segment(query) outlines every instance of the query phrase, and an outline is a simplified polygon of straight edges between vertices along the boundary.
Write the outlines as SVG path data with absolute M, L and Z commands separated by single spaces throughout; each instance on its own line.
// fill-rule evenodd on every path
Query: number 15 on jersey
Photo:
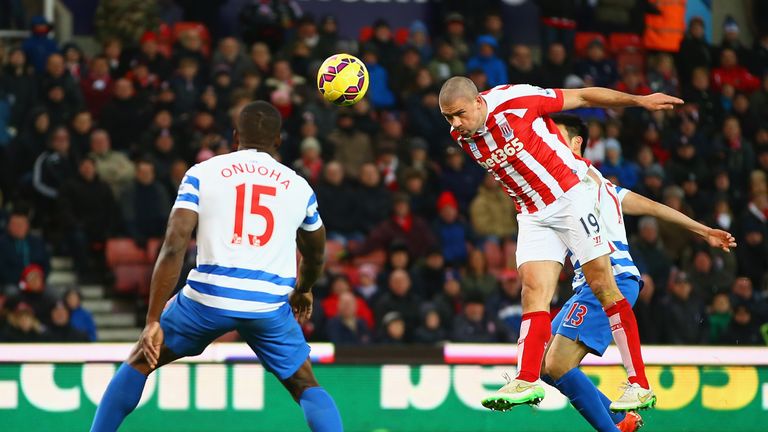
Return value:
M 271 186 L 258 185 L 254 184 L 249 187 L 245 183 L 236 186 L 236 197 L 235 216 L 232 241 L 231 239 L 232 244 L 243 244 L 243 238 L 245 213 L 246 193 L 250 188 L 250 214 L 261 216 L 265 222 L 265 227 L 264 232 L 259 235 L 248 233 L 247 235 L 248 243 L 253 246 L 264 246 L 269 242 L 272 236 L 274 228 L 274 217 L 272 211 L 261 203 L 260 199 L 262 195 L 272 196 L 276 196 L 276 188 Z

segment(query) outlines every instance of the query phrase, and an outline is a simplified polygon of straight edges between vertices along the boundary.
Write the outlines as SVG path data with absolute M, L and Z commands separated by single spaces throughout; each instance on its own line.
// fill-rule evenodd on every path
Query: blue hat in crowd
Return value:
M 477 44 L 480 45 L 486 44 L 491 46 L 496 49 L 498 45 L 497 41 L 493 36 L 489 35 L 480 35 L 477 40 Z

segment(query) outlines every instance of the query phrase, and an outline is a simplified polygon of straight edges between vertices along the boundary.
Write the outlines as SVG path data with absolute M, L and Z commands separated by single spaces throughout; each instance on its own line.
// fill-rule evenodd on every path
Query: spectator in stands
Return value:
M 92 132 L 90 143 L 91 152 L 88 157 L 94 159 L 96 166 L 96 171 L 99 178 L 110 186 L 114 197 L 120 197 L 123 191 L 128 185 L 134 177 L 135 169 L 134 165 L 124 153 L 112 150 L 111 145 L 110 135 L 105 129 L 97 129 Z
M 31 175 L 35 162 L 40 154 L 46 150 L 49 142 L 49 136 L 51 129 L 50 118 L 46 109 L 42 107 L 37 107 L 32 110 L 30 114 L 29 120 L 25 125 L 22 131 L 13 144 L 10 151 L 13 156 L 14 166 L 11 167 L 13 174 L 11 175 L 12 181 L 12 185 L 22 183 L 31 184 Z
M 744 136 L 749 137 L 755 137 L 761 122 L 760 118 L 750 105 L 749 97 L 744 93 L 740 92 L 736 92 L 733 99 L 733 103 L 732 114 L 739 120 Z
M 172 71 L 171 63 L 160 50 L 158 43 L 158 37 L 156 33 L 152 31 L 145 31 L 139 40 L 140 50 L 134 62 L 145 64 L 149 70 L 150 74 L 156 76 L 158 81 L 166 81 L 171 77 Z
M 723 36 L 719 50 L 721 55 L 724 50 L 728 49 L 732 50 L 737 56 L 739 63 L 744 64 L 749 63 L 750 49 L 743 44 L 740 39 L 740 30 L 737 21 L 732 16 L 728 15 L 723 19 Z
M 106 104 L 103 108 L 100 125 L 108 131 L 111 138 L 114 149 L 125 153 L 134 152 L 142 132 L 149 123 L 149 105 L 136 97 L 133 85 L 128 79 L 120 78 L 115 81 L 114 88 L 114 95 L 111 101 Z
M 542 85 L 543 72 L 539 66 L 534 63 L 532 52 L 530 47 L 522 44 L 517 44 L 512 47 L 512 51 L 508 66 L 509 68 L 508 82 L 514 84 L 527 83 L 537 85 Z M 503 50 L 499 51 L 503 54 L 507 52 Z
M 56 301 L 54 297 L 47 288 L 45 282 L 45 274 L 43 268 L 37 264 L 30 264 L 24 268 L 18 281 L 18 292 L 14 300 L 23 302 L 31 307 L 37 319 L 44 323 L 50 322 L 50 312 Z
M 434 247 L 427 251 L 426 257 L 414 267 L 414 273 L 416 278 L 425 298 L 430 299 L 442 290 L 446 275 L 445 262 L 441 251 L 438 247 Z
M 420 20 L 414 20 L 408 28 L 408 36 L 407 45 L 416 49 L 418 52 L 422 60 L 427 61 L 432 58 L 433 52 L 430 41 L 428 29 L 425 23 Z
M 337 317 L 341 312 L 342 304 L 342 297 L 346 294 L 353 294 L 353 299 L 356 301 L 355 312 L 356 317 L 363 320 L 366 325 L 366 330 L 374 327 L 374 317 L 372 312 L 363 298 L 355 297 L 349 280 L 346 276 L 340 275 L 333 278 L 330 284 L 331 292 L 329 296 L 322 300 L 321 304 L 324 314 L 327 319 L 331 319 Z
M 69 158 L 70 147 L 69 134 L 65 127 L 58 127 L 52 133 L 49 146 L 49 150 L 41 154 L 35 162 L 33 173 L 33 184 L 37 194 L 37 209 L 42 212 L 41 216 L 49 229 L 51 221 L 57 217 L 54 213 L 60 189 L 66 181 L 74 177 L 75 173 L 75 162 Z
M 64 302 L 58 301 L 51 310 L 50 324 L 45 328 L 44 337 L 47 341 L 56 342 L 84 342 L 88 341 L 88 335 L 73 328 L 70 323 L 70 314 Z
M 337 120 L 337 128 L 328 135 L 328 141 L 333 148 L 333 159 L 341 164 L 344 169 L 345 176 L 352 178 L 358 178 L 361 166 L 366 163 L 373 162 L 374 158 L 373 153 L 373 148 L 370 137 L 355 127 L 355 120 L 351 112 L 347 110 L 341 110 L 338 115 Z
M 426 179 L 424 173 L 414 168 L 409 168 L 404 171 L 401 182 L 403 191 L 410 197 L 410 202 L 413 213 L 428 220 L 433 220 L 435 213 L 435 206 L 436 198 L 426 184 Z
M 454 318 L 451 340 L 455 342 L 476 343 L 488 343 L 497 341 L 496 326 L 495 322 L 487 320 L 485 313 L 485 306 L 482 297 L 478 295 L 468 295 L 464 303 L 463 312 Z
M 332 318 L 328 320 L 326 331 L 329 341 L 336 345 L 365 345 L 371 342 L 370 330 L 365 320 L 359 318 L 357 309 L 359 305 L 358 299 L 350 292 L 344 292 L 338 296 L 338 314 Z
M 465 22 L 464 16 L 456 12 L 452 12 L 447 15 L 445 19 L 445 25 L 443 31 L 443 39 L 452 46 L 457 56 L 460 60 L 465 61 L 470 57 L 470 48 L 467 40 Z
M 4 65 L 0 74 L 0 85 L 5 89 L 7 96 L 12 97 L 14 102 L 11 106 L 10 124 L 18 130 L 22 130 L 26 121 L 37 101 L 38 85 L 33 68 L 28 64 L 26 55 L 22 49 L 14 48 L 9 51 L 7 63 Z
M 25 54 L 37 73 L 42 73 L 49 57 L 59 51 L 57 43 L 54 39 L 47 37 L 53 27 L 43 16 L 37 15 L 31 19 L 30 25 L 31 35 L 23 41 L 22 46 Z
M 676 59 L 677 68 L 683 81 L 684 82 L 692 77 L 692 72 L 698 68 L 710 68 L 713 64 L 711 48 L 706 39 L 704 23 L 702 17 L 694 17 L 689 21 L 689 25 L 684 38 L 681 43 Z M 688 97 L 684 100 L 688 101 Z
M 653 280 L 655 285 L 661 287 L 666 286 L 671 267 L 670 260 L 662 246 L 659 236 L 658 222 L 654 217 L 647 216 L 640 219 L 638 223 L 639 234 L 630 243 L 630 248 L 633 256 L 642 261 L 645 265 L 645 271 Z M 664 294 L 657 291 L 656 295 Z
M 440 320 L 446 331 L 451 332 L 454 317 L 462 311 L 464 300 L 464 296 L 461 290 L 460 275 L 456 269 L 447 268 L 444 274 L 444 278 L 441 291 L 432 297 L 432 301 L 440 316 Z
M 633 66 L 629 65 L 624 68 L 621 74 L 621 81 L 616 85 L 616 89 L 620 91 L 638 95 L 647 95 L 652 93 L 651 88 L 644 82 L 644 78 L 640 71 Z
M 374 315 L 378 323 L 376 327 L 382 329 L 386 329 L 389 323 L 386 321 L 386 317 L 392 312 L 397 312 L 404 322 L 406 335 L 408 335 L 415 329 L 419 322 L 419 302 L 420 298 L 411 290 L 411 278 L 405 270 L 395 270 L 390 276 L 388 283 L 388 288 L 379 298 L 374 307 Z
M 704 310 L 702 304 L 695 298 L 691 296 L 692 287 L 685 272 L 678 272 L 675 276 L 671 285 L 670 294 L 662 304 L 665 342 L 670 344 L 683 345 L 695 345 L 705 343 L 707 336 Z
M 443 82 L 452 76 L 463 75 L 465 71 L 464 63 L 458 57 L 454 46 L 447 41 L 443 40 L 437 43 L 436 53 L 433 59 L 429 62 L 428 67 L 431 73 L 439 83 Z
M 600 39 L 595 39 L 588 45 L 586 58 L 575 64 L 575 73 L 584 80 L 587 86 L 613 87 L 618 79 L 618 73 L 614 61 L 607 57 L 606 49 L 603 43 Z
M 750 278 L 754 285 L 762 284 L 768 268 L 768 224 L 766 217 L 768 210 L 768 197 L 764 195 L 757 195 L 750 202 L 747 209 L 741 219 L 741 235 L 737 237 L 739 246 L 737 250 L 739 269 L 740 273 Z
M 380 60 L 380 52 L 373 46 L 368 46 L 363 52 L 363 60 L 368 70 L 370 83 L 367 94 L 371 104 L 375 109 L 388 109 L 393 108 L 396 102 L 395 96 L 390 83 L 389 72 L 383 65 L 387 64 Z
M 460 213 L 466 214 L 470 203 L 474 197 L 480 184 L 483 180 L 485 173 L 475 164 L 468 164 L 464 154 L 457 146 L 450 146 L 446 148 L 446 164 L 441 176 L 440 183 L 443 190 L 447 190 L 453 193 L 458 203 L 459 207 Z
M 63 86 L 57 83 L 51 83 L 46 87 L 42 88 L 42 95 L 44 99 L 43 104 L 46 108 L 49 114 L 52 126 L 66 126 L 78 108 L 65 100 L 66 94 Z
M 438 93 L 436 87 L 430 86 L 421 91 L 412 97 L 411 101 L 407 103 L 407 110 L 410 128 L 410 132 L 417 137 L 424 139 L 429 155 L 437 159 L 444 153 L 443 149 L 447 140 L 445 137 L 445 120 L 440 113 L 438 102 Z M 427 71 L 423 69 L 419 74 L 418 79 L 422 79 Z
M 422 323 L 416 330 L 414 336 L 414 342 L 425 344 L 436 344 L 441 343 L 447 340 L 447 335 L 445 330 L 441 324 L 439 313 L 431 303 L 425 303 L 422 307 Z
M 174 111 L 175 115 L 184 117 L 190 115 L 196 107 L 203 90 L 203 80 L 199 70 L 199 65 L 197 60 L 191 56 L 180 59 L 176 75 L 170 82 L 171 88 L 175 95 L 175 107 Z
M 722 135 L 715 138 L 712 144 L 715 163 L 726 169 L 729 173 L 732 188 L 737 188 L 741 190 L 747 190 L 748 184 L 747 176 L 743 174 L 750 172 L 754 169 L 755 163 L 754 152 L 752 143 L 742 135 L 741 127 L 737 118 L 729 115 L 725 120 L 722 127 Z
M 90 152 L 90 137 L 94 127 L 93 117 L 90 111 L 84 109 L 76 113 L 73 117 L 69 127 L 70 139 L 70 158 L 74 161 L 79 161 Z
M 761 336 L 760 331 L 760 323 L 756 321 L 752 311 L 748 305 L 744 304 L 739 304 L 734 307 L 734 311 L 728 328 L 722 333 L 720 342 L 730 345 L 765 345 L 765 342 Z
M 383 330 L 377 341 L 382 344 L 387 344 L 396 345 L 405 343 L 408 340 L 407 335 L 408 328 L 406 322 L 401 314 L 396 311 L 390 311 L 382 318 L 382 326 Z
M 500 336 L 503 341 L 510 342 L 517 341 L 523 312 L 521 301 L 521 297 L 522 283 L 516 270 L 512 269 L 505 269 L 499 276 L 500 283 L 499 287 L 487 300 L 485 304 L 485 309 L 488 321 L 498 323 Z
M 265 77 L 272 74 L 272 59 L 271 52 L 267 44 L 261 42 L 257 42 L 252 45 L 251 46 L 249 58 L 250 61 L 246 71 L 250 71 L 261 77 Z
M 369 232 L 387 218 L 387 215 L 391 213 L 392 205 L 391 193 L 382 185 L 381 176 L 376 166 L 371 163 L 367 163 L 360 166 L 359 187 L 354 191 L 355 213 L 357 218 L 358 230 L 365 233 Z
M 442 248 L 444 257 L 448 265 L 458 266 L 462 265 L 466 262 L 468 255 L 467 244 L 470 240 L 470 229 L 460 216 L 458 210 L 458 203 L 454 195 L 449 191 L 443 191 L 437 200 L 436 205 L 438 217 L 434 224 L 434 229 L 435 235 Z
M 327 15 L 322 17 L 319 24 L 319 38 L 316 51 L 320 59 L 324 59 L 337 52 L 337 44 L 339 40 L 338 31 L 338 23 L 336 17 L 332 15 Z
M 490 240 L 499 242 L 517 235 L 517 225 L 513 200 L 509 199 L 509 196 L 495 180 L 491 174 L 486 174 L 482 183 L 478 189 L 477 194 L 471 203 L 469 211 L 473 232 L 483 241 Z
M 144 156 L 150 158 L 155 166 L 157 180 L 168 189 L 171 194 L 175 193 L 176 189 L 171 186 L 170 171 L 172 163 L 179 158 L 181 153 L 176 144 L 173 135 L 165 130 L 156 135 L 153 141 L 153 145 L 148 150 Z M 208 146 L 213 147 L 217 144 L 215 141 Z
M 85 62 L 85 57 L 81 48 L 75 42 L 68 42 L 62 46 L 61 51 L 64 57 L 65 67 L 74 80 L 76 82 L 80 82 L 81 79 L 87 75 L 88 68 Z
M 345 180 L 344 172 L 340 163 L 334 160 L 330 162 L 325 166 L 323 179 L 316 188 L 319 208 L 323 209 L 323 220 L 328 233 L 328 238 L 344 243 L 348 240 L 360 236 L 357 232 L 358 221 L 349 216 L 355 211 L 356 205 L 351 187 Z
M 713 89 L 717 92 L 721 92 L 724 86 L 728 85 L 732 86 L 735 90 L 747 93 L 752 93 L 760 87 L 760 81 L 744 67 L 740 65 L 736 52 L 730 48 L 724 48 L 720 55 L 720 67 L 713 69 L 712 74 Z
M 658 224 L 659 237 L 669 258 L 675 263 L 679 263 L 690 256 L 690 248 L 693 237 L 692 233 L 686 230 L 681 231 L 679 226 L 664 220 L 660 220 Z M 683 201 L 684 195 L 682 188 L 676 185 L 671 185 L 664 188 L 663 199 L 663 203 L 669 207 L 690 217 L 694 216 L 687 204 Z
M 663 331 L 662 313 L 658 299 L 661 295 L 657 295 L 654 280 L 649 274 L 644 273 L 642 260 L 635 258 L 635 262 L 639 264 L 639 269 L 643 273 L 641 277 L 644 284 L 643 289 L 641 289 L 636 302 L 633 308 L 637 318 L 638 326 L 642 344 L 657 344 L 662 342 L 661 335 Z
M 709 326 L 709 332 L 708 343 L 713 344 L 721 343 L 722 337 L 725 332 L 730 326 L 732 315 L 732 310 L 729 296 L 725 293 L 718 293 L 713 297 L 709 308 L 707 312 L 708 314 L 707 319 Z
M 212 63 L 212 70 L 216 71 L 219 67 L 224 66 L 228 69 L 233 82 L 237 85 L 240 83 L 243 73 L 248 66 L 248 61 L 241 51 L 240 41 L 233 37 L 226 37 L 219 40 L 217 49 L 213 56 Z
M 63 299 L 64 303 L 69 311 L 71 327 L 75 330 L 86 335 L 89 341 L 94 342 L 97 340 L 97 329 L 92 313 L 82 307 L 82 296 L 79 290 L 73 289 L 68 289 L 65 293 Z
M 496 53 L 498 46 L 496 39 L 489 35 L 483 35 L 477 38 L 477 55 L 470 58 L 467 62 L 466 68 L 468 71 L 481 70 L 486 74 L 488 85 L 491 87 L 508 83 L 509 81 L 507 70 L 505 63 Z
M 654 164 L 647 168 L 646 168 L 643 174 L 643 183 L 638 188 L 638 193 L 646 197 L 655 201 L 662 201 L 662 192 L 665 180 L 665 176 L 663 168 L 658 164 Z
M 101 180 L 96 172 L 96 164 L 93 158 L 85 157 L 80 162 L 77 176 L 66 181 L 61 188 L 58 203 L 58 215 L 75 264 L 75 268 L 82 282 L 93 277 L 102 270 L 99 265 L 103 259 L 103 252 L 101 247 L 116 224 L 116 210 L 114 197 L 108 184 Z
M 720 124 L 723 115 L 723 111 L 719 96 L 711 89 L 709 73 L 706 68 L 700 67 L 692 70 L 691 86 L 687 87 L 683 87 L 683 96 L 686 102 L 696 107 L 696 111 L 699 115 L 699 124 L 702 130 L 709 134 L 715 131 L 716 125 Z
M 672 95 L 679 95 L 680 91 L 677 73 L 675 69 L 674 58 L 669 54 L 663 53 L 658 55 L 652 68 L 648 73 L 648 85 L 650 88 L 650 92 L 660 92 Z
M 45 71 L 40 78 L 40 88 L 46 90 L 53 88 L 61 88 L 63 95 L 62 103 L 69 109 L 78 109 L 82 104 L 82 95 L 79 87 L 67 70 L 65 64 L 64 57 L 59 54 L 52 54 L 47 58 Z
M 484 301 L 497 291 L 498 281 L 489 271 L 485 256 L 482 250 L 475 249 L 470 252 L 467 268 L 462 277 L 461 282 L 462 291 L 468 296 L 475 295 L 479 295 Z
M 546 88 L 563 88 L 565 84 L 565 78 L 573 72 L 573 67 L 563 44 L 558 42 L 548 45 L 546 57 L 542 64 L 540 81 L 542 86 Z
M 321 157 L 322 150 L 319 140 L 311 136 L 305 138 L 301 141 L 300 148 L 301 157 L 294 162 L 293 167 L 298 173 L 313 185 L 317 184 L 323 172 L 323 161 Z
M 627 161 L 623 158 L 621 145 L 615 138 L 608 138 L 605 140 L 606 158 L 600 166 L 600 170 L 604 177 L 610 179 L 615 178 L 617 182 L 616 184 L 622 187 L 632 189 L 636 186 L 640 178 L 640 169 L 635 163 Z
M 693 140 L 683 137 L 675 146 L 675 152 L 666 166 L 666 177 L 671 182 L 675 184 L 681 184 L 693 174 L 698 181 L 708 185 L 710 177 L 710 171 L 707 163 L 703 157 L 697 154 L 697 149 Z
M 44 327 L 35 316 L 31 307 L 23 302 L 17 302 L 8 316 L 5 326 L 0 333 L 0 340 L 11 343 L 32 342 L 39 342 L 44 340 L 43 333 Z
M 112 76 L 109 72 L 109 62 L 105 56 L 95 56 L 91 62 L 91 66 L 87 74 L 80 82 L 80 86 L 86 105 L 95 118 L 99 119 L 101 115 L 101 111 L 109 100 L 112 98 L 113 86 Z
M 412 283 L 411 290 L 420 296 L 423 296 L 418 278 L 410 270 L 412 263 L 412 259 L 408 252 L 407 245 L 400 242 L 394 242 L 388 246 L 386 261 L 383 269 L 377 274 L 376 283 L 380 286 L 387 286 L 391 273 L 397 270 L 403 270 L 409 273 Z
M 686 273 L 688 274 L 694 288 L 692 295 L 705 304 L 709 304 L 715 295 L 719 293 L 727 292 L 733 281 L 732 275 L 724 269 L 725 264 L 719 256 L 717 260 L 713 259 L 712 252 L 707 248 L 701 247 L 695 253 Z
M 734 281 L 731 287 L 731 304 L 735 307 L 741 305 L 747 305 L 757 320 L 764 321 L 768 320 L 768 304 L 760 293 L 755 292 L 751 279 L 743 276 L 739 276 Z
M 378 299 L 380 292 L 379 287 L 376 281 L 377 269 L 375 265 L 370 263 L 363 263 L 358 268 L 359 279 L 358 284 L 355 289 L 356 293 L 360 295 L 369 305 L 375 305 Z
M 160 237 L 164 234 L 167 218 L 171 205 L 171 200 L 165 188 L 156 180 L 154 165 L 148 160 L 139 160 L 136 164 L 136 171 L 135 180 L 127 186 L 120 199 L 122 217 L 127 234 L 142 248 L 148 239 Z
M 359 255 L 368 253 L 372 251 L 385 249 L 394 242 L 406 243 L 410 255 L 415 259 L 423 257 L 435 242 L 434 238 L 427 222 L 412 213 L 410 207 L 410 198 L 404 194 L 396 194 L 393 199 L 393 210 L 390 218 L 382 222 L 371 231 L 365 243 L 361 246 L 352 249 L 353 254 Z
M 399 60 L 394 67 L 390 67 L 392 71 L 392 87 L 401 101 L 406 101 L 411 96 L 418 72 L 422 66 L 422 59 L 418 50 L 414 47 L 408 46 L 403 51 Z

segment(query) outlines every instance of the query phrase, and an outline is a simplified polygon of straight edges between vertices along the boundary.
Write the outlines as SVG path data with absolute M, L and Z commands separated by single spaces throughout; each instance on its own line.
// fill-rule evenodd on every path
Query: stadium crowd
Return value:
M 472 342 L 516 342 L 521 318 L 520 283 L 513 258 L 517 231 L 514 204 L 497 183 L 453 144 L 438 107 L 438 88 L 449 76 L 467 74 L 481 90 L 503 83 L 529 83 L 545 87 L 607 86 L 639 95 L 659 91 L 683 97 L 687 103 L 675 112 L 587 109 L 576 113 L 587 123 L 588 139 L 585 154 L 613 182 L 663 203 L 711 226 L 733 232 L 740 246 L 730 253 L 712 249 L 694 235 L 651 217 L 625 219 L 633 256 L 646 282 L 635 308 L 644 344 L 766 344 L 768 332 L 768 34 L 759 35 L 752 48 L 739 43 L 739 23 L 727 18 L 722 42 L 712 45 L 705 39 L 702 19 L 691 19 L 678 53 L 645 52 L 623 60 L 598 36 L 580 48 L 573 45 L 573 30 L 552 34 L 538 52 L 507 37 L 501 15 L 490 11 L 479 26 L 469 27 L 460 13 L 448 13 L 434 30 L 417 20 L 403 34 L 377 19 L 357 41 L 344 40 L 337 35 L 337 16 L 313 17 L 291 8 L 276 10 L 273 26 L 252 26 L 240 36 L 212 40 L 203 26 L 191 26 L 171 39 L 152 29 L 133 38 L 104 37 L 100 53 L 89 57 L 74 43 L 58 45 L 46 36 L 51 27 L 43 20 L 33 20 L 33 34 L 19 46 L 0 46 L 0 228 L 0 341 L 95 340 L 95 327 L 75 288 L 58 300 L 45 288 L 52 255 L 72 256 L 80 283 L 110 283 L 103 253 L 109 238 L 128 237 L 140 248 L 163 235 L 166 219 L 185 171 L 193 164 L 232 150 L 232 121 L 246 102 L 263 98 L 278 107 L 285 126 L 279 158 L 307 178 L 316 190 L 321 214 L 329 233 L 327 278 L 316 289 L 314 319 L 304 328 L 309 340 L 328 340 L 338 344 Z M 367 64 L 371 80 L 366 99 L 350 108 L 338 108 L 324 101 L 314 85 L 317 66 L 328 56 L 344 50 L 357 55 Z M 553 312 L 568 298 L 571 272 L 565 269 Z M 244 22 L 255 17 L 246 9 L 239 16 Z

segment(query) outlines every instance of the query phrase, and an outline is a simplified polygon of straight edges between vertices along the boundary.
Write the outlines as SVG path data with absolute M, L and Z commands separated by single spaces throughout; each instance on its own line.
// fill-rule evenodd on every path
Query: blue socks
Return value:
M 331 396 L 321 387 L 310 387 L 303 392 L 300 398 L 299 403 L 304 412 L 305 418 L 312 432 L 342 432 L 343 428 L 341 418 L 337 408 Z
M 569 371 L 558 380 L 554 382 L 554 386 L 570 400 L 572 404 L 587 421 L 598 431 L 618 431 L 616 424 L 625 418 L 623 413 L 613 413 L 609 410 L 610 400 L 596 388 L 590 379 L 578 368 L 574 368 Z M 542 378 L 546 383 L 552 385 L 553 381 L 549 376 Z
M 91 429 L 91 432 L 111 432 L 116 431 L 126 416 L 131 413 L 138 404 L 144 388 L 147 377 L 126 363 L 123 363 L 118 370 L 110 382 L 97 409 Z

